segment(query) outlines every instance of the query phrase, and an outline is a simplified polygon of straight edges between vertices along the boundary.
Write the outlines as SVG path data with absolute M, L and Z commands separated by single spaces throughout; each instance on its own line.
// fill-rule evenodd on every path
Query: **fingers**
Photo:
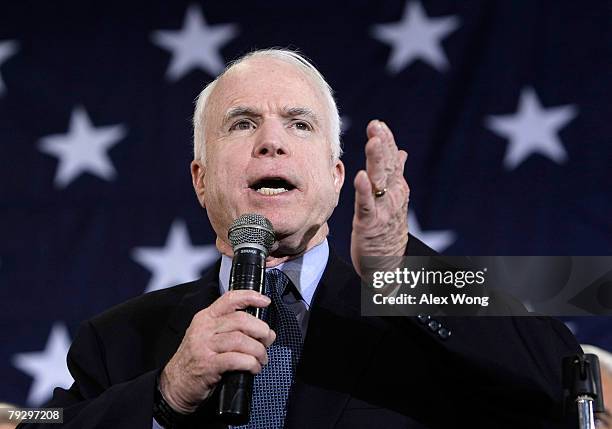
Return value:
M 208 307 L 211 316 L 215 317 L 219 317 L 232 312 L 249 307 L 255 307 L 262 308 L 268 306 L 271 302 L 268 297 L 255 291 L 247 290 L 232 290 L 227 292 Z
M 395 169 L 391 179 L 388 183 L 393 183 L 402 182 L 405 180 L 404 176 L 404 172 L 405 164 L 407 160 L 408 156 L 407 152 L 403 150 L 399 150 L 397 158 L 395 164 Z
M 256 375 L 268 361 L 266 348 L 274 342 L 276 335 L 266 323 L 243 311 L 237 311 L 249 307 L 266 307 L 271 303 L 269 298 L 255 291 L 238 290 L 227 292 L 208 307 L 198 312 L 193 318 L 178 349 L 164 369 L 167 381 L 163 391 L 169 396 L 176 409 L 188 412 L 193 411 L 204 398 L 208 397 L 222 377 L 223 373 L 230 371 L 248 371 Z
M 368 140 L 365 147 L 366 159 L 366 169 L 369 180 L 372 185 L 369 191 L 385 189 L 387 185 L 386 156 L 386 149 L 380 137 L 374 136 Z
M 398 161 L 402 159 L 394 139 L 393 135 L 388 127 L 384 122 L 377 120 L 371 120 L 367 128 L 368 141 L 365 148 L 366 154 L 366 170 L 373 188 L 372 191 L 381 190 L 389 187 L 390 183 L 394 181 L 397 174 Z
M 365 146 L 366 160 L 366 170 L 359 172 L 355 178 L 354 185 L 356 190 L 355 203 L 355 220 L 371 223 L 376 216 L 377 206 L 393 208 L 397 206 L 406 207 L 409 189 L 404 177 L 404 168 L 408 154 L 404 150 L 399 150 L 395 142 L 393 135 L 388 127 L 384 122 L 377 120 L 371 120 L 367 127 L 368 141 Z M 386 189 L 389 196 L 385 198 L 376 199 L 372 193 Z
M 246 335 L 255 339 L 267 347 L 273 343 L 276 337 L 275 332 L 270 328 L 268 324 L 245 312 L 241 311 L 238 311 L 231 314 L 229 314 L 219 319 L 216 331 L 218 334 L 235 331 L 239 331 Z
M 372 191 L 384 189 L 387 185 L 387 166 L 389 159 L 389 152 L 387 135 L 385 131 L 384 124 L 378 120 L 371 120 L 367 127 L 368 141 L 365 148 L 366 156 L 366 170 L 373 187 Z
M 258 359 L 253 356 L 237 352 L 229 352 L 225 353 L 221 353 L 214 356 L 211 361 L 212 367 L 217 374 L 222 374 L 228 371 L 248 371 L 254 375 L 258 374 L 262 370 L 262 366 Z
M 238 331 L 230 332 L 216 334 L 211 349 L 218 353 L 236 352 L 255 357 L 262 366 L 268 363 L 268 358 L 266 348 L 262 343 Z

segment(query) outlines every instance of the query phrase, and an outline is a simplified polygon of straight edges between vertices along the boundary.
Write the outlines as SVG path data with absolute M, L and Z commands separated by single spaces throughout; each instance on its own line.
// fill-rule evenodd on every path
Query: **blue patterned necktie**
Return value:
M 283 429 L 287 406 L 287 401 L 301 351 L 302 341 L 300 326 L 294 313 L 282 300 L 282 296 L 290 282 L 287 276 L 281 271 L 277 269 L 273 269 L 266 272 L 265 280 L 266 288 L 266 293 L 272 301 L 269 307 L 264 310 L 263 318 L 277 334 L 276 340 L 268 349 L 269 362 L 255 378 L 251 406 L 250 423 L 237 428 L 254 429 Z

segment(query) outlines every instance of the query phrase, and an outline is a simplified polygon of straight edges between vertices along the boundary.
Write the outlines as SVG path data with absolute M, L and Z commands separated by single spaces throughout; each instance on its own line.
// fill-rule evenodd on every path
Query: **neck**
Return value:
M 300 257 L 314 247 L 320 244 L 327 237 L 329 230 L 327 222 L 319 228 L 315 234 L 310 236 L 305 236 L 295 244 L 296 242 L 295 238 L 289 237 L 285 237 L 274 243 L 272 250 L 266 259 L 266 267 L 271 268 L 275 267 L 289 260 Z M 231 244 L 224 240 L 221 240 L 217 235 L 216 245 L 220 253 L 229 257 L 233 257 L 233 252 Z

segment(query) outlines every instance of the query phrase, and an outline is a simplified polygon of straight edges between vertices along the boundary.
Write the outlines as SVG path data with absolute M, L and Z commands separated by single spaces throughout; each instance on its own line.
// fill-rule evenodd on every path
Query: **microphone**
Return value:
M 253 290 L 263 293 L 265 268 L 265 260 L 275 240 L 275 234 L 271 222 L 264 216 L 257 214 L 244 214 L 233 221 L 228 232 L 228 237 L 232 245 L 234 254 L 231 268 L 229 290 Z M 224 374 L 220 383 L 219 395 L 218 414 L 224 422 L 230 425 L 242 425 L 248 423 L 250 416 L 250 407 L 253 384 L 253 375 L 246 371 L 231 371 Z M 250 307 L 244 310 L 257 318 L 262 319 L 262 309 Z

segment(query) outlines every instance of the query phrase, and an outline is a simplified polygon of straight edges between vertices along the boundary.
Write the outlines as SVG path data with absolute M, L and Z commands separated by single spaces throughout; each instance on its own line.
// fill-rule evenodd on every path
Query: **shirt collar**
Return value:
M 288 276 L 291 281 L 295 286 L 305 303 L 310 307 L 313 295 L 326 267 L 329 254 L 329 246 L 326 238 L 322 243 L 312 248 L 300 257 L 293 259 L 287 261 L 273 268 L 279 269 Z M 222 254 L 221 266 L 219 273 L 219 284 L 221 294 L 225 293 L 229 288 L 229 280 L 232 263 L 232 258 Z

